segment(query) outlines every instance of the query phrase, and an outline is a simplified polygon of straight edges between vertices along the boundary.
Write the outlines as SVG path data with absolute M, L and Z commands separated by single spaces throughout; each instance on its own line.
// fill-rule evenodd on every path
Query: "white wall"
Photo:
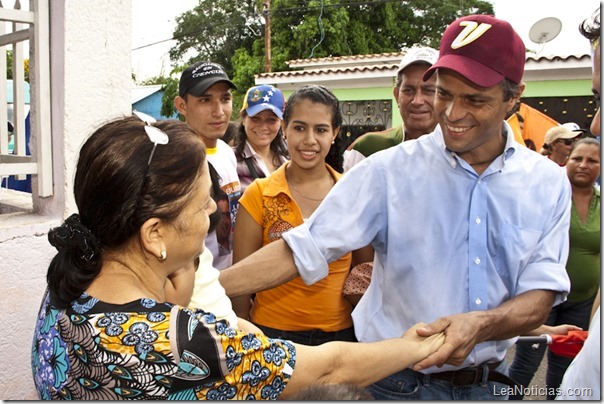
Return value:
M 31 346 L 36 317 L 45 287 L 45 278 L 48 265 L 56 251 L 47 241 L 48 229 L 60 224 L 64 218 L 76 211 L 72 188 L 74 171 L 80 146 L 88 135 L 103 122 L 109 119 L 130 114 L 132 5 L 130 0 L 64 0 L 50 1 L 52 124 L 54 179 L 54 196 L 41 202 L 43 214 L 0 216 L 0 293 L 2 297 L 0 308 L 0 395 L 1 400 L 28 400 L 37 399 L 31 373 Z

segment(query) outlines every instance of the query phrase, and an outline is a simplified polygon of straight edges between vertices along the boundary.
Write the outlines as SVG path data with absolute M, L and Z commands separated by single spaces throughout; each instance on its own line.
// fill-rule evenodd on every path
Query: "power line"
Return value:
M 393 2 L 400 2 L 400 0 L 375 0 L 371 1 L 362 1 L 346 3 L 328 4 L 315 7 L 304 6 L 302 7 L 295 7 L 276 9 L 271 9 L 269 12 L 271 16 L 276 15 L 280 13 L 300 11 L 312 11 L 319 10 L 322 12 L 323 9 L 329 7 L 336 7 L 364 5 L 369 6 Z M 177 40 L 189 36 L 195 36 L 204 32 L 209 29 L 228 24 L 234 20 L 234 18 L 214 24 L 195 31 L 185 33 L 166 39 L 143 45 L 132 49 L 132 51 L 138 50 L 173 40 Z M 253 18 L 255 15 L 249 15 L 245 18 Z
M 317 20 L 320 31 L 320 41 L 312 48 L 311 53 L 308 58 L 312 58 L 314 54 L 315 49 L 322 43 L 325 37 L 325 34 L 322 23 L 323 7 L 323 0 L 321 0 L 321 10 Z
M 175 40 L 175 38 L 168 38 L 170 39 L 166 39 L 151 43 L 134 48 L 131 50 L 134 51 L 139 50 L 144 48 L 160 44 L 161 43 L 167 42 L 170 41 Z
M 174 36 L 171 38 L 162 40 L 148 44 L 137 47 L 132 49 L 132 51 L 137 50 L 165 42 L 173 40 L 177 40 L 183 38 L 187 36 L 195 36 L 201 34 L 209 29 L 229 24 L 230 22 L 235 20 L 235 17 L 224 22 L 220 22 L 213 25 L 207 26 L 199 30 L 183 33 L 184 34 Z

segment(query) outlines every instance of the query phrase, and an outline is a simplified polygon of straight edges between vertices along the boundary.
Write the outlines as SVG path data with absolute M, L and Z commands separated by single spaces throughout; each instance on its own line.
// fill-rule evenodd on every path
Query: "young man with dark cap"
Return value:
M 247 294 L 299 276 L 309 285 L 327 276 L 327 265 L 347 251 L 371 244 L 375 251 L 374 270 L 371 284 L 352 314 L 358 341 L 376 341 L 401 335 L 419 320 L 430 324 L 417 330 L 418 339 L 444 331 L 446 343 L 430 357 L 367 388 L 378 399 L 446 400 L 461 399 L 469 400 L 504 399 L 513 382 L 507 376 L 506 353 L 517 337 L 543 324 L 552 306 L 565 300 L 571 286 L 565 268 L 568 249 L 571 191 L 566 174 L 554 163 L 514 141 L 513 131 L 504 120 L 524 91 L 522 79 L 526 54 L 522 40 L 507 22 L 483 14 L 461 17 L 448 26 L 441 41 L 438 61 L 424 74 L 424 80 L 436 75 L 435 113 L 439 123 L 434 132 L 411 142 L 405 142 L 367 158 L 342 178 L 307 222 L 284 234 L 281 241 L 273 242 L 221 274 L 220 280 L 229 295 Z
M 423 81 L 423 73 L 437 61 L 438 51 L 428 47 L 418 47 L 409 49 L 401 60 L 397 73 L 393 94 L 403 121 L 402 125 L 377 132 L 369 132 L 357 137 L 344 153 L 344 171 L 347 171 L 359 162 L 376 152 L 396 145 L 406 140 L 415 139 L 434 130 L 437 122 L 434 112 L 435 78 Z
M 232 97 L 231 90 L 236 88 L 221 65 L 206 61 L 201 61 L 187 67 L 182 73 L 179 84 L 179 94 L 174 100 L 174 104 L 179 113 L 185 117 L 185 121 L 205 143 L 212 178 L 214 197 L 218 206 L 218 223 L 215 230 L 208 234 L 206 241 L 206 246 L 211 252 L 213 256 L 213 266 L 220 270 L 232 265 L 232 238 L 238 200 L 241 194 L 240 183 L 237 174 L 237 165 L 235 156 L 230 146 L 221 140 L 228 127 L 232 112 Z

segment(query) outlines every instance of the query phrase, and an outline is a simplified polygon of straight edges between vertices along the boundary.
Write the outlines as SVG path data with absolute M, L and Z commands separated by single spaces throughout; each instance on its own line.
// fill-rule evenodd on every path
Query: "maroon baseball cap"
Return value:
M 450 69 L 460 74 L 473 83 L 481 87 L 491 87 L 499 83 L 505 78 L 517 84 L 521 82 L 524 70 L 526 55 L 524 43 L 509 23 L 488 15 L 472 15 L 459 18 L 449 25 L 445 31 L 441 40 L 438 61 L 424 73 L 423 79 L 427 80 L 437 69 L 442 68 Z

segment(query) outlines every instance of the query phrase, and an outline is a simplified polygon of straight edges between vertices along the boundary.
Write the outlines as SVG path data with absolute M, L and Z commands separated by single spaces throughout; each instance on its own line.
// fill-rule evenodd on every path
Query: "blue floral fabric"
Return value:
M 142 299 L 122 305 L 109 304 L 84 294 L 67 309 L 61 310 L 54 308 L 46 294 L 39 314 L 32 347 L 32 371 L 39 398 L 49 400 L 61 399 L 84 400 L 150 399 L 198 400 L 251 399 L 277 399 L 292 375 L 296 357 L 295 348 L 291 342 L 243 332 L 232 328 L 223 320 L 217 321 L 213 314 L 147 299 Z

